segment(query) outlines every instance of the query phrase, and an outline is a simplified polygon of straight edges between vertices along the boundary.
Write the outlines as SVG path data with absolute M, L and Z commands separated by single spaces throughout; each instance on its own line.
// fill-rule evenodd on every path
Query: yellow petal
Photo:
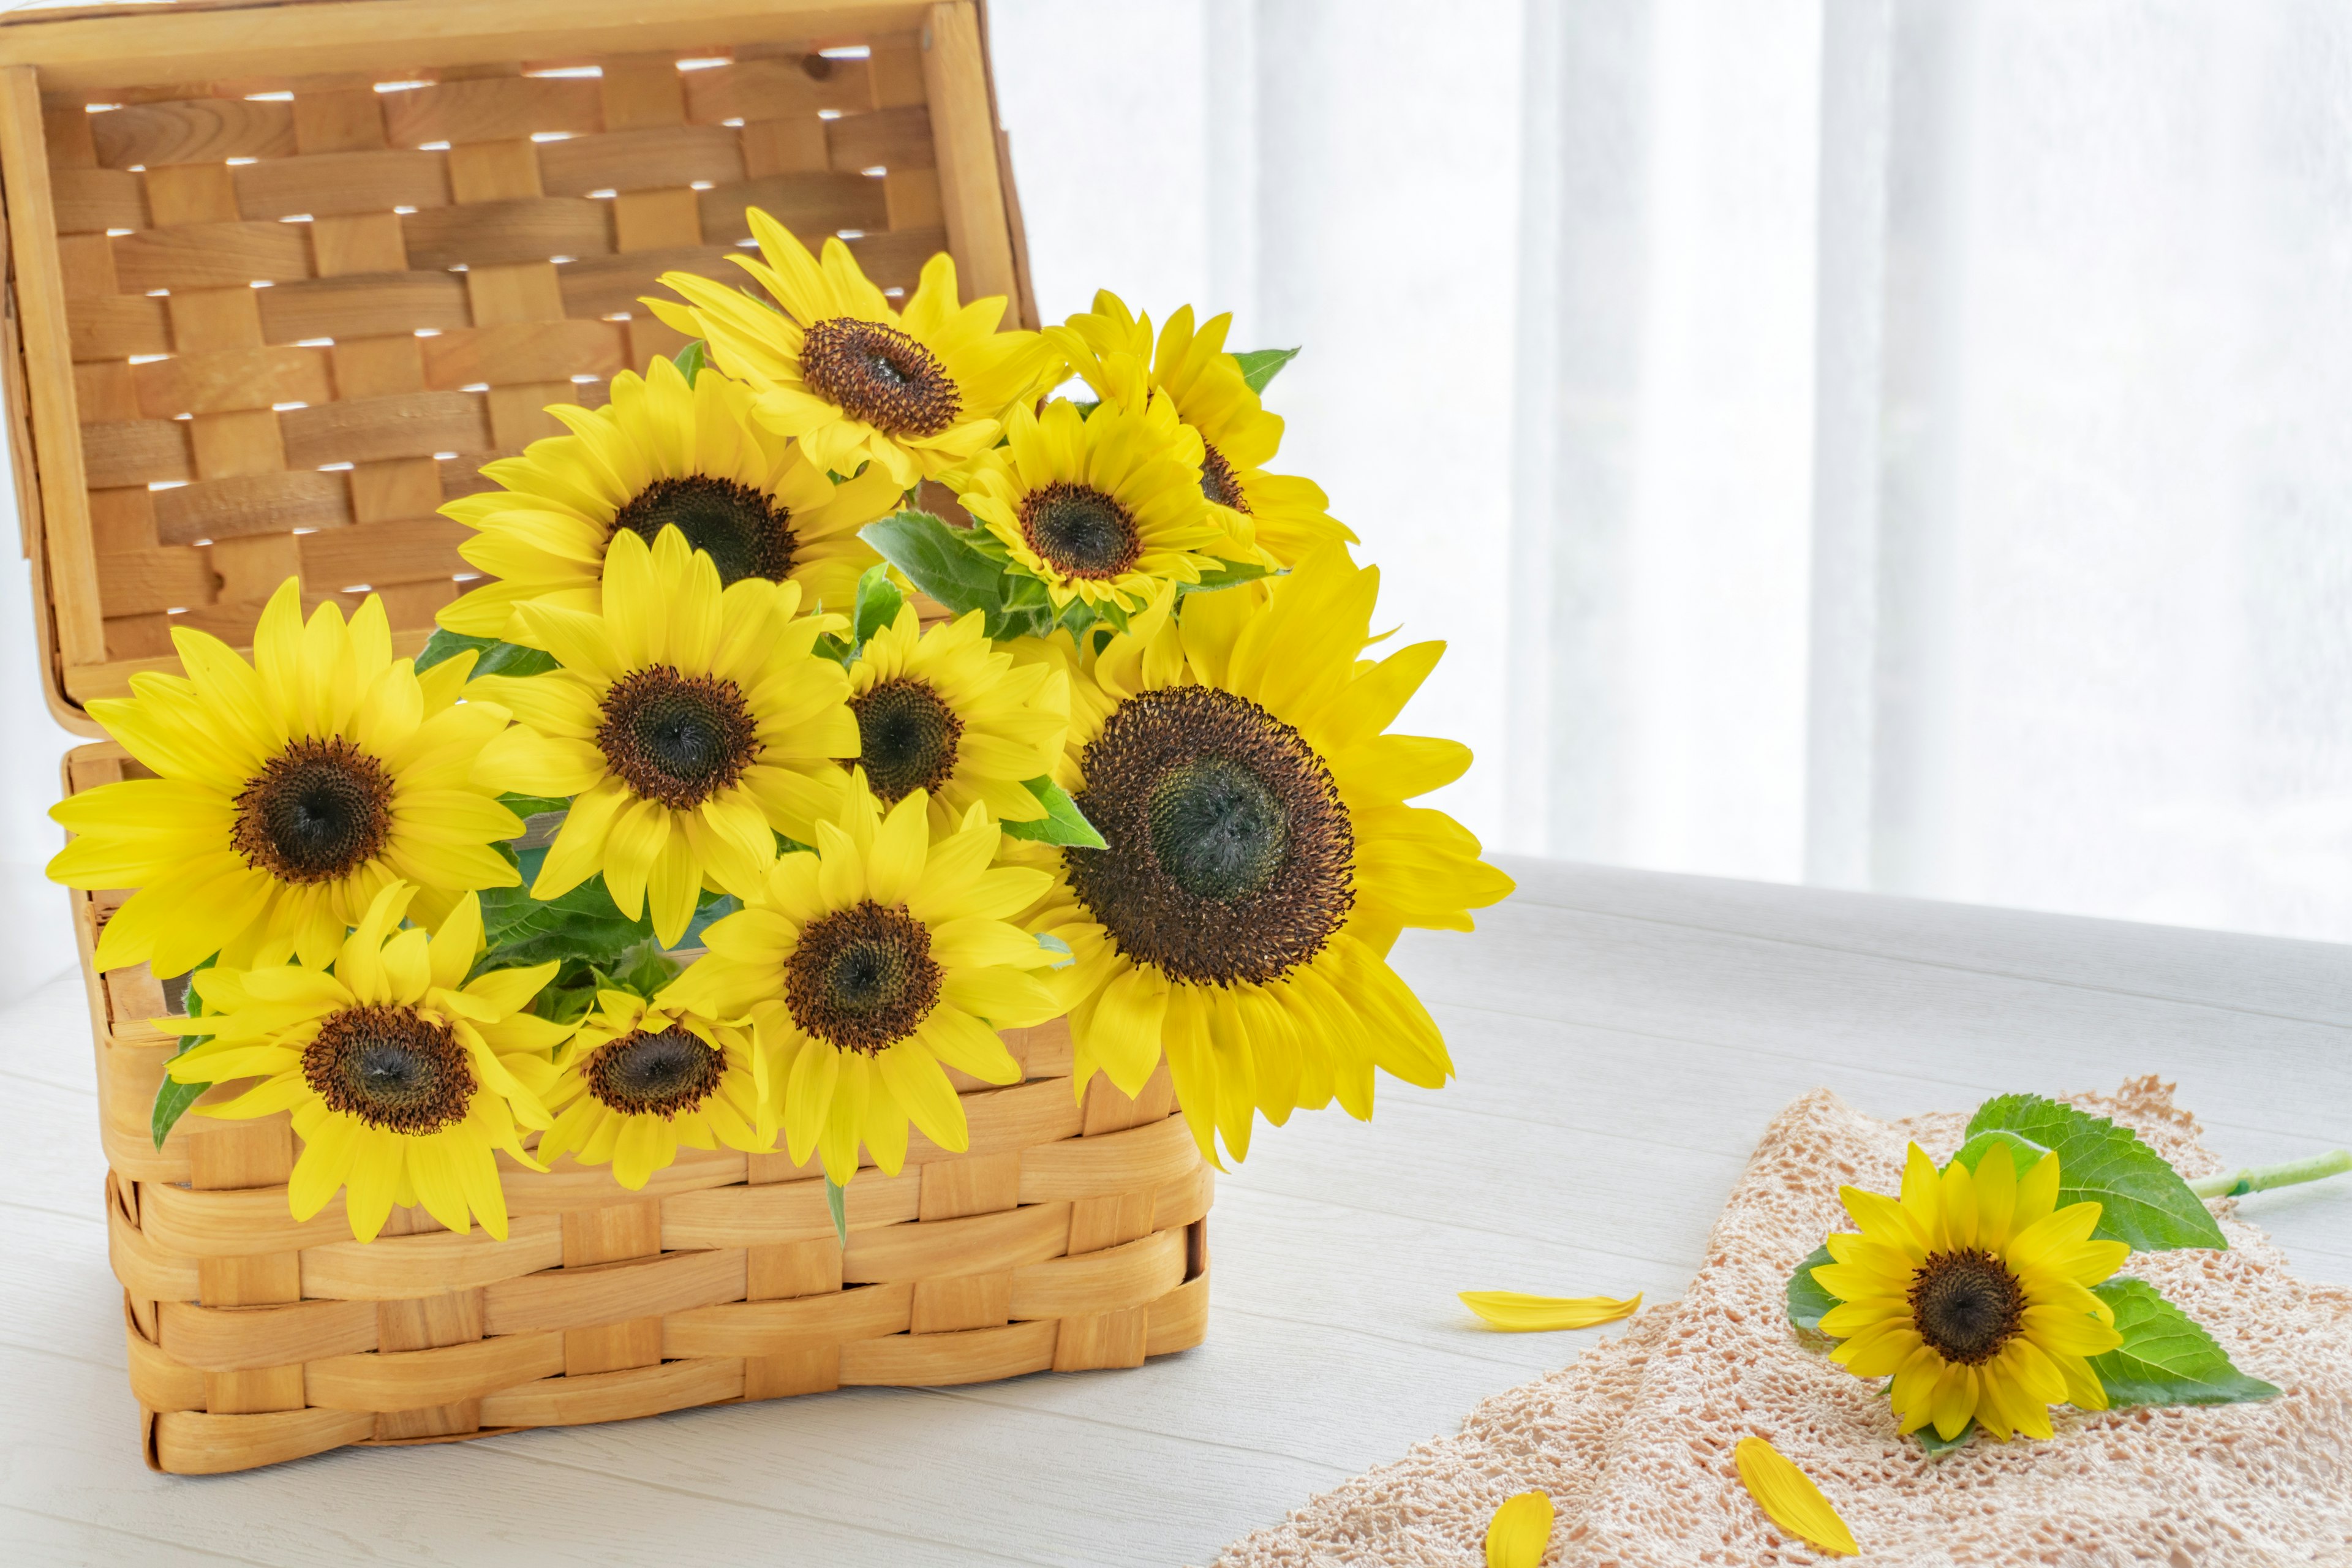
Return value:
M 1545 1491 L 1532 1490 L 1511 1497 L 1496 1511 L 1486 1536 L 1485 1550 L 1487 1568 L 1538 1568 L 1549 1545 L 1555 1520 L 1555 1508 Z
M 1639 1309 L 1642 1294 L 1622 1300 L 1605 1297 L 1554 1298 L 1504 1291 L 1459 1292 L 1459 1299 L 1478 1317 L 1498 1329 L 1517 1332 L 1580 1329 L 1623 1319 Z
M 1846 1525 L 1815 1484 L 1765 1440 L 1752 1436 L 1739 1441 L 1735 1458 L 1743 1485 L 1765 1513 L 1779 1526 L 1824 1552 L 1838 1555 L 1859 1555 L 1859 1549 Z

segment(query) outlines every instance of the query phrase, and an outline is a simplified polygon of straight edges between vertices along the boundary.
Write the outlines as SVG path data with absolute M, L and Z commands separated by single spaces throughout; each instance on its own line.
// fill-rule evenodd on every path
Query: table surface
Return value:
M 1790 1097 L 1824 1083 L 1876 1116 L 1968 1107 L 1994 1091 L 2105 1089 L 2149 1070 L 2172 1079 L 2224 1159 L 2252 1164 L 2320 1152 L 2352 1139 L 2352 948 L 1614 869 L 1510 860 L 1521 891 L 1471 934 L 1410 933 L 1396 959 L 1448 1033 L 1460 1079 L 1440 1094 L 1383 1081 L 1369 1127 L 1329 1110 L 1260 1134 L 1246 1167 L 1221 1181 L 1211 1224 L 1214 1303 L 1206 1345 L 1128 1372 L 1050 1374 L 952 1391 L 864 1390 L 428 1447 L 344 1451 L 244 1475 L 188 1480 L 144 1470 L 125 1374 L 120 1292 L 106 1262 L 100 1159 L 80 984 L 69 976 L 0 1016 L 0 1558 L 39 1564 L 584 1563 L 1204 1563 L 1223 1543 L 1457 1422 L 1477 1401 L 1568 1361 L 1609 1331 L 1522 1336 L 1486 1332 L 1454 1300 L 1465 1288 L 1672 1298 L 1693 1276 L 1721 1202 L 1767 1121 Z M 2308 1278 L 2352 1284 L 2352 1180 L 2246 1199 Z

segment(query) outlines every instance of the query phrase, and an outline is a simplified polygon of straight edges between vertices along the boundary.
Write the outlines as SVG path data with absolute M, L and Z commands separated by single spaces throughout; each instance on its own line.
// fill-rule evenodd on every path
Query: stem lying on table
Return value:
M 2232 1196 L 2316 1180 L 2352 1171 L 2352 1152 L 2340 1149 L 2317 1156 L 2268 1166 L 2250 1167 L 2189 1182 L 2191 1192 L 2200 1198 Z

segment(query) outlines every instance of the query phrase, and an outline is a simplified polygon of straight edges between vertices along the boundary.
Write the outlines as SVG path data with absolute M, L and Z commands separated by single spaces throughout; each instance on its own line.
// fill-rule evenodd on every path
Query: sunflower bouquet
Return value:
M 1387 960 L 1405 927 L 1460 929 L 1511 889 L 1461 824 L 1412 800 L 1462 775 L 1471 755 L 1456 742 L 1390 732 L 1443 650 L 1428 641 L 1370 658 L 1378 578 L 1313 482 L 1269 471 L 1284 430 L 1260 396 L 1292 352 L 1228 353 L 1228 321 L 1178 310 L 1158 331 L 1113 295 L 1045 332 L 1003 329 L 1002 298 L 960 302 L 953 262 L 935 256 L 899 306 L 833 239 L 818 258 L 757 210 L 745 288 L 673 273 L 653 311 L 692 341 L 681 354 L 614 377 L 603 406 L 551 408 L 567 430 L 483 468 L 492 487 L 446 505 L 481 581 L 447 606 L 421 653 L 399 658 L 381 604 L 306 605 L 290 579 L 260 616 L 249 659 L 201 631 L 173 630 L 184 673 L 133 676 L 131 696 L 89 706 L 147 774 L 76 795 L 52 813 L 75 836 L 49 873 L 73 888 L 135 889 L 102 929 L 94 963 L 190 979 L 152 1127 L 159 1146 L 181 1116 L 289 1116 L 300 1143 L 288 1203 L 305 1220 L 341 1195 L 354 1237 L 377 1237 L 395 1205 L 504 1237 L 512 1173 L 585 1165 L 638 1190 L 688 1148 L 782 1153 L 823 1172 L 834 1205 L 866 1163 L 895 1175 L 917 1135 L 950 1152 L 969 1146 L 961 1089 L 1024 1077 L 1003 1034 L 1067 1017 L 1076 1094 L 1099 1075 L 1133 1098 L 1163 1068 L 1203 1158 L 1242 1159 L 1255 1124 L 1330 1104 L 1369 1118 L 1377 1071 L 1433 1088 L 1453 1072 L 1441 1031 Z

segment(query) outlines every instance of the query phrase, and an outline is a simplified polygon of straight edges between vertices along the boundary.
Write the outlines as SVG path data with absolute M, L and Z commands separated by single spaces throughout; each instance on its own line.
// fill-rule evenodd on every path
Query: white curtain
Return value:
M 1654 867 L 2352 941 L 2352 9 L 2335 0 L 991 0 L 996 69 L 1044 310 L 1064 315 L 1107 284 L 1159 317 L 1179 303 L 1235 310 L 1239 345 L 1306 345 L 1269 400 L 1290 422 L 1283 463 L 1319 479 L 1385 572 L 1383 623 L 1453 644 L 1408 723 L 1472 742 L 1480 765 L 1442 799 L 1496 847 Z M 56 743 L 38 704 L 28 620 L 16 595 L 0 607 L 0 790 L 7 893 L 0 984 L 71 963 L 36 868 L 51 847 Z

